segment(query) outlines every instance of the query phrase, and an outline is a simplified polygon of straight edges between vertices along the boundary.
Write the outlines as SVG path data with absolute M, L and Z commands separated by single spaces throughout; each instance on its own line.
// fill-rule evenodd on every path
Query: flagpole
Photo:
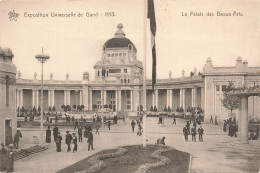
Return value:
M 146 147 L 146 25 L 147 9 L 147 3 L 146 1 L 148 0 L 144 0 L 144 28 L 143 32 L 144 30 L 143 36 L 144 38 L 143 43 L 144 41 L 143 56 L 143 147 Z

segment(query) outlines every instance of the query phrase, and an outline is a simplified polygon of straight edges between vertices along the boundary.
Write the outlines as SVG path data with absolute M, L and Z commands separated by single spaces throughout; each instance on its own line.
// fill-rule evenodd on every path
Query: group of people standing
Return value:
M 196 122 L 193 123 L 193 127 L 191 129 L 190 126 L 190 121 L 187 121 L 187 122 L 183 129 L 183 133 L 185 141 L 188 142 L 188 135 L 192 135 L 192 141 L 196 142 L 196 136 L 198 132 L 199 136 L 199 141 L 202 142 L 203 142 L 203 138 L 204 130 L 202 126 L 201 126 L 197 129 L 196 130 L 197 126 Z
M 228 129 L 228 136 L 233 137 L 237 137 L 238 127 L 238 125 L 236 121 L 236 117 L 232 118 L 230 118 L 226 120 L 224 120 L 223 129 L 224 133 L 225 132 L 227 131 L 227 127 Z
M 67 152 L 70 152 L 71 150 L 71 144 L 74 144 L 73 149 L 73 153 L 77 152 L 78 148 L 78 144 L 77 143 L 79 137 L 79 142 L 82 142 L 83 130 L 82 126 L 79 126 L 78 129 L 78 136 L 77 138 L 76 133 L 69 134 L 71 133 L 68 131 L 66 131 L 65 140 L 66 145 L 67 143 Z M 61 149 L 62 137 L 60 132 L 59 129 L 55 123 L 53 130 L 54 143 L 55 141 L 56 145 L 56 150 L 57 152 L 61 152 Z M 92 129 L 90 125 L 86 125 L 85 128 L 84 137 L 88 138 L 87 143 L 89 144 L 88 146 L 88 150 L 90 150 L 90 147 L 93 151 L 93 138 Z M 51 143 L 51 130 L 49 125 L 48 128 L 46 131 L 46 138 L 45 142 L 47 143 Z

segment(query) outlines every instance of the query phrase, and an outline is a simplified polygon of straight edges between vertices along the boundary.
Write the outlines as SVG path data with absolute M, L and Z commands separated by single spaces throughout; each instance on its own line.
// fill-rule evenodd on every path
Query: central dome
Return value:
M 136 49 L 133 43 L 127 38 L 126 38 L 124 33 L 122 29 L 123 28 L 123 24 L 119 23 L 117 26 L 118 30 L 117 31 L 114 35 L 115 35 L 114 37 L 105 42 L 104 46 L 107 48 L 125 48 L 129 46 L 129 44 L 132 44 L 135 50 L 136 50 Z

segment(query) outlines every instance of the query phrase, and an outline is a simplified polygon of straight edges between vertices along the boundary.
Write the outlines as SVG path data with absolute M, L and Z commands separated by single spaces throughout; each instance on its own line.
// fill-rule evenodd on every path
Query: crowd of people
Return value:
M 65 139 L 65 143 L 67 146 L 67 152 L 70 152 L 71 150 L 71 144 L 73 144 L 73 153 L 77 152 L 78 148 L 78 141 L 81 142 L 83 141 L 83 128 L 80 124 L 80 126 L 78 126 L 78 138 L 75 132 L 71 134 L 70 131 L 66 131 Z M 55 123 L 55 125 L 52 131 L 54 132 L 52 133 L 49 125 L 46 131 L 46 138 L 45 142 L 47 143 L 51 143 L 51 136 L 53 133 L 53 137 L 55 144 L 56 142 L 56 150 L 57 152 L 61 152 L 62 137 L 59 129 L 57 125 Z M 87 138 L 88 148 L 89 151 L 91 147 L 92 150 L 94 150 L 93 145 L 93 137 L 92 128 L 90 125 L 86 124 L 85 126 L 84 137 Z M 99 133 L 97 129 L 96 134 Z M 97 123 L 98 125 L 98 122 Z
M 194 120 L 192 128 L 190 128 L 191 124 L 190 121 L 187 121 L 185 126 L 183 128 L 183 133 L 185 141 L 188 142 L 188 136 L 191 135 L 192 137 L 192 141 L 195 142 L 196 142 L 196 137 L 198 133 L 199 135 L 199 141 L 202 142 L 203 142 L 203 138 L 204 130 L 201 124 L 200 126 L 197 130 L 197 124 Z

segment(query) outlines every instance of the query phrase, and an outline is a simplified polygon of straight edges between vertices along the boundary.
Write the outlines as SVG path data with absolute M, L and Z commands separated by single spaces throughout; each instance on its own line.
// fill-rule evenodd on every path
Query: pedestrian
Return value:
M 57 152 L 61 152 L 61 145 L 62 137 L 59 131 L 58 130 L 57 134 L 55 142 L 56 142 L 56 150 Z
M 58 115 L 56 113 L 55 119 L 55 123 L 58 123 Z
M 97 134 L 99 135 L 99 122 L 97 121 L 95 125 L 96 132 L 94 133 Z
M 73 149 L 73 153 L 76 152 L 77 152 L 77 138 L 76 133 L 72 133 L 73 137 L 72 135 L 72 140 L 74 145 Z
M 131 124 L 133 133 L 134 133 L 134 129 L 136 124 L 134 120 L 132 120 Z
M 111 123 L 109 119 L 108 124 L 108 128 L 110 132 L 110 129 Z
M 204 130 L 202 126 L 201 125 L 198 129 L 199 139 L 199 141 L 203 142 L 203 138 Z
M 176 118 L 174 116 L 172 125 L 174 125 L 175 124 L 176 126 Z
M 8 157 L 6 159 L 6 169 L 7 173 L 12 172 L 14 172 L 14 155 L 13 148 L 13 144 L 11 144 L 8 146 L 9 150 L 7 155 Z
M 79 126 L 78 130 L 78 134 L 79 142 L 82 142 L 82 130 L 83 132 L 82 126 Z
M 188 129 L 186 124 L 183 129 L 183 131 L 184 137 L 186 142 L 188 142 Z
M 190 122 L 188 120 L 187 122 L 186 126 L 187 124 L 188 135 L 190 135 Z
M 55 125 L 53 129 L 54 142 L 55 140 L 56 142 L 56 139 L 58 135 L 59 130 L 56 124 Z
M 72 135 L 68 132 L 70 131 L 65 132 L 67 133 L 66 136 L 65 141 L 68 147 L 67 150 L 67 152 L 71 151 L 70 145 L 72 140 Z
M 227 123 L 225 119 L 224 121 L 223 128 L 223 132 L 226 132 Z
M 196 126 L 193 126 L 191 129 L 192 141 L 196 142 Z
M 20 131 L 18 129 L 17 132 L 14 137 L 14 145 L 15 149 L 18 149 L 19 145 L 20 138 L 22 138 L 22 135 Z
M 215 125 L 218 125 L 217 116 L 215 116 Z
M 87 142 L 88 142 L 88 151 L 90 151 L 90 146 L 92 150 L 94 150 L 93 147 L 93 135 L 91 130 L 89 133 L 89 134 Z
M 213 123 L 213 119 L 212 114 L 210 118 L 210 123 L 214 124 Z
M 50 126 L 48 126 L 48 129 L 46 131 L 46 138 L 45 142 L 47 143 L 51 143 L 51 133 Z
M 123 115 L 123 121 L 125 124 L 125 115 Z
M 74 126 L 74 131 L 77 127 L 78 129 L 78 121 L 76 119 Z
M 3 143 L 1 143 L 2 150 L 1 148 L 0 153 L 0 172 L 2 172 L 6 171 L 6 165 L 7 151 L 5 148 Z

